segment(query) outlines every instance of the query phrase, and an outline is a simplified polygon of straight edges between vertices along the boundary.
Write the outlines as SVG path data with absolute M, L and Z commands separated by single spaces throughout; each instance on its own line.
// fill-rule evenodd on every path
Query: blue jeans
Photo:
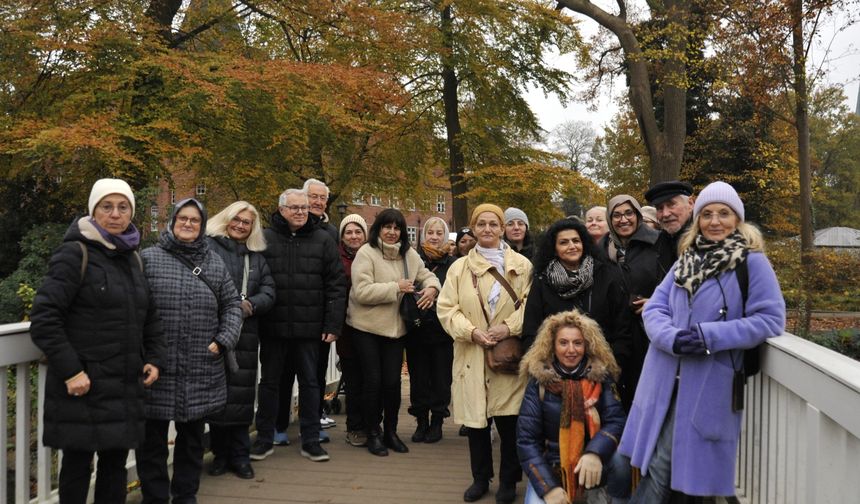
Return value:
M 604 466 L 601 477 L 600 487 L 605 485 L 609 495 L 613 498 L 613 502 L 625 502 L 630 493 L 631 479 L 631 470 L 629 460 L 625 457 L 616 451 L 610 459 Z M 544 504 L 544 500 L 539 497 L 529 481 L 526 491 L 524 504 Z
M 642 478 L 635 494 L 630 501 L 630 504 L 664 504 L 668 502 L 671 495 L 671 463 L 674 419 L 675 413 L 675 398 L 673 398 L 662 427 L 655 448 L 648 465 L 648 473 Z

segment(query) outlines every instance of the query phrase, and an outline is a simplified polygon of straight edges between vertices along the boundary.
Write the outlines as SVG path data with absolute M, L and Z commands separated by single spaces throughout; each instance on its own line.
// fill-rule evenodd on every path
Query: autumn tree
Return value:
M 582 171 L 585 167 L 594 145 L 596 133 L 588 121 L 571 120 L 562 123 L 552 130 L 548 139 L 551 150 L 563 156 L 567 168 L 574 171 Z

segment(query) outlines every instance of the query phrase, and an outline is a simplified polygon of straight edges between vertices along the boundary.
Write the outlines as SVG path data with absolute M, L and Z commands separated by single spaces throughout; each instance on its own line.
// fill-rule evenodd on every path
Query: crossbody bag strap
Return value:
M 479 304 L 488 327 L 490 326 L 490 319 L 486 310 L 484 306 L 484 302 L 478 285 L 478 279 L 474 272 L 471 272 L 472 284 L 476 291 L 478 298 Z
M 250 267 L 250 263 L 249 254 L 244 254 L 244 265 L 242 287 L 241 296 L 241 300 L 247 299 L 247 293 L 249 274 Z
M 519 309 L 522 303 L 511 286 L 507 281 L 495 267 L 491 267 L 488 271 L 500 284 L 507 292 L 511 298 L 514 302 L 515 309 Z
M 190 269 L 193 275 L 205 283 L 210 289 L 214 295 L 216 300 L 220 304 L 220 298 L 217 290 L 207 277 L 203 273 L 202 268 L 193 264 L 189 259 L 172 251 L 166 251 L 172 255 L 184 265 Z

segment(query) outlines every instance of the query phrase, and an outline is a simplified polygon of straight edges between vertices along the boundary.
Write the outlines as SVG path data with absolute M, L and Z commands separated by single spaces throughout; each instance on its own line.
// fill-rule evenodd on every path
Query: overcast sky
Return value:
M 836 19 L 829 20 L 819 28 L 819 37 L 808 64 L 810 70 L 821 66 L 826 74 L 825 80 L 830 84 L 840 84 L 844 86 L 847 97 L 846 103 L 854 112 L 858 103 L 858 86 L 860 86 L 860 23 L 856 23 L 841 32 L 837 28 L 846 24 L 847 16 L 840 16 Z M 563 122 L 571 120 L 589 121 L 598 133 L 605 126 L 609 124 L 618 107 L 618 98 L 626 99 L 626 89 L 622 80 L 617 80 L 611 90 L 607 85 L 607 90 L 595 104 L 588 104 L 574 101 L 564 107 L 554 95 L 545 97 L 541 91 L 534 90 L 527 94 L 527 100 L 537 115 L 543 128 L 549 132 Z M 577 73 L 573 58 L 556 56 L 549 59 L 553 64 L 572 73 Z M 581 26 L 585 33 L 595 30 L 596 24 L 589 20 L 584 20 Z M 854 12 L 855 20 L 858 13 Z

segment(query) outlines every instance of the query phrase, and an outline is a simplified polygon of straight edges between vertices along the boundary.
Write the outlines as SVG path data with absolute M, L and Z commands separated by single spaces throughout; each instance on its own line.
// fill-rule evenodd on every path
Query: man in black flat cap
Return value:
M 695 197 L 693 197 L 693 188 L 688 182 L 674 181 L 656 183 L 645 194 L 648 203 L 656 208 L 657 218 L 661 225 L 662 229 L 655 245 L 659 255 L 658 260 L 664 275 L 678 258 L 678 241 L 691 224 Z

